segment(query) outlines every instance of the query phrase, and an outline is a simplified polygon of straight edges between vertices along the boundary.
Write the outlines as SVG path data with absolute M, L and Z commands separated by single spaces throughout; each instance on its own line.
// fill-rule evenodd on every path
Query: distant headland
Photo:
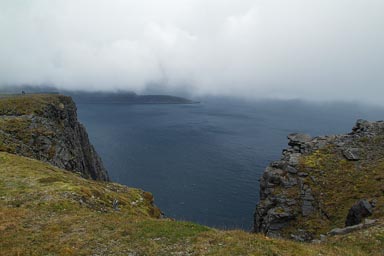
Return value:
M 76 92 L 72 93 L 70 92 L 66 94 L 69 95 L 77 102 L 80 103 L 92 103 L 96 104 L 100 103 L 123 104 L 195 104 L 200 102 L 180 97 L 168 95 L 139 95 L 135 93 L 131 92 L 105 93 L 107 92 L 95 92 L 91 93 L 87 92 Z
M 139 95 L 133 92 L 126 91 L 108 92 L 97 92 L 75 91 L 59 90 L 53 87 L 18 86 L 14 86 L 16 87 L 0 88 L 0 96 L 11 96 L 17 94 L 62 94 L 70 96 L 74 99 L 75 102 L 80 103 L 99 104 L 103 103 L 114 104 L 196 104 L 201 102 L 177 96 L 157 94 L 155 95 Z

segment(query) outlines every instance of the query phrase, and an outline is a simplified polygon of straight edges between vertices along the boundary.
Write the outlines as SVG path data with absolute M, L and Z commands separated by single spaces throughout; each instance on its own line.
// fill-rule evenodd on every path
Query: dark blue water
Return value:
M 357 119 L 362 118 L 373 120 L 384 119 L 384 109 L 348 104 L 333 104 L 319 105 L 293 101 L 265 101 L 249 103 L 232 100 L 205 99 L 202 104 L 186 105 L 139 105 L 117 104 L 84 104 L 77 102 L 80 121 L 84 123 L 94 144 L 110 174 L 112 180 L 129 186 L 142 188 L 154 194 L 156 204 L 170 217 L 182 220 L 188 220 L 211 226 L 223 228 L 240 228 L 248 230 L 252 227 L 252 217 L 255 205 L 258 201 L 259 189 L 258 179 L 269 162 L 280 158 L 281 151 L 287 144 L 286 135 L 293 132 L 304 132 L 313 135 L 319 135 L 349 132 Z

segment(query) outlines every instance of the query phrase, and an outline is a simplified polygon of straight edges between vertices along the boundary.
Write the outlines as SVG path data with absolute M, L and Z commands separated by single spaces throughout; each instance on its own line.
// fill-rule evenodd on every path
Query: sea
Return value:
M 152 192 L 155 198 L 155 204 L 164 212 L 165 216 L 179 220 L 190 221 L 222 229 L 242 229 L 248 231 L 252 229 L 254 209 L 259 199 L 259 180 L 266 166 L 271 162 L 280 158 L 282 150 L 287 147 L 287 135 L 291 133 L 305 133 L 315 136 L 350 132 L 357 119 L 384 120 L 384 108 L 352 103 L 312 103 L 296 100 L 270 100 L 244 101 L 235 99 L 209 97 L 201 99 L 199 104 L 154 104 L 136 105 L 121 103 L 94 103 L 77 102 L 79 119 L 87 128 L 90 139 L 103 161 L 113 181 Z

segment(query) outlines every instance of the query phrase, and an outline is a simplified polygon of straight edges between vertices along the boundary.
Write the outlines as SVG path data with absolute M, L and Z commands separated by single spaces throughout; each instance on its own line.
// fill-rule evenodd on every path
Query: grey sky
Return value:
M 171 90 L 185 88 L 198 95 L 233 95 L 250 98 L 295 98 L 323 100 L 355 100 L 373 103 L 382 103 L 384 93 L 384 0 L 139 0 L 0 0 L 0 85 L 13 84 L 55 84 L 61 88 L 94 90 L 125 89 L 141 92 L 150 84 L 162 84 Z

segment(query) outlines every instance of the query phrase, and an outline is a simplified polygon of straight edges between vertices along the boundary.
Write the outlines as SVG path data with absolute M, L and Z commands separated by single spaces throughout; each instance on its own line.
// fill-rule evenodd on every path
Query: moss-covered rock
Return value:
M 290 148 L 284 151 L 282 159 L 272 164 L 266 170 L 261 181 L 261 200 L 256 210 L 255 219 L 255 230 L 274 236 L 280 236 L 302 240 L 311 240 L 337 227 L 344 227 L 349 210 L 360 199 L 374 200 L 376 206 L 373 211 L 372 218 L 384 218 L 384 189 L 383 185 L 384 175 L 384 122 L 368 122 L 359 120 L 351 133 L 346 135 L 319 137 L 309 140 L 307 136 L 305 141 L 290 140 Z M 282 181 L 277 184 L 271 181 L 270 173 L 279 174 L 273 179 Z M 274 209 L 284 209 L 285 215 L 278 215 Z M 286 180 L 292 180 L 288 185 Z

